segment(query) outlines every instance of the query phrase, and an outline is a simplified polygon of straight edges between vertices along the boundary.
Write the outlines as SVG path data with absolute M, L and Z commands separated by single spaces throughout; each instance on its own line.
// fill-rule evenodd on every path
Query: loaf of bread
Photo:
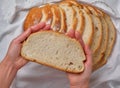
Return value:
M 24 25 L 24 30 L 26 30 L 30 27 L 40 22 L 45 22 L 51 24 L 51 26 L 52 30 L 57 32 L 64 33 L 64 34 L 68 32 L 72 29 L 79 32 L 85 44 L 89 45 L 90 48 L 92 52 L 93 60 L 93 70 L 96 70 L 104 65 L 107 61 L 111 53 L 114 46 L 115 41 L 116 37 L 116 31 L 111 19 L 110 16 L 98 8 L 89 4 L 84 3 L 80 3 L 75 0 L 65 0 L 60 2 L 51 4 L 47 4 L 39 7 L 35 7 L 30 10 L 25 20 Z M 74 53 L 73 54 L 74 56 Z
M 25 59 L 29 60 L 45 65 L 62 70 L 68 72 L 75 73 L 79 73 L 83 71 L 84 70 L 84 66 L 83 61 L 85 60 L 85 56 L 84 51 L 80 44 L 77 40 L 71 38 L 63 34 L 57 33 L 59 32 L 47 31 L 39 31 L 41 32 L 34 33 L 28 37 L 28 39 L 24 42 L 22 47 L 21 54 Z

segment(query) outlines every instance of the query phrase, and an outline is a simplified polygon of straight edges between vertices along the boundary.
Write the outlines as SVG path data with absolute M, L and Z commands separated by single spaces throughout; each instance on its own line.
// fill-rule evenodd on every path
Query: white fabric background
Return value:
M 104 66 L 96 71 L 92 74 L 90 84 L 90 88 L 120 88 L 120 45 L 120 0 L 80 0 L 92 4 L 99 7 L 109 13 L 113 21 L 116 28 L 117 36 L 116 43 L 115 41 L 115 46 L 111 55 L 109 58 L 108 63 Z M 34 6 L 39 6 L 47 2 L 57 1 L 61 1 L 59 0 L 0 0 L 0 61 L 3 59 L 7 51 L 7 49 L 12 39 L 19 35 L 21 32 L 22 34 L 22 26 L 25 16 L 30 8 Z M 66 73 L 60 71 L 44 66 L 34 63 L 30 62 L 21 69 L 18 72 L 15 78 L 13 84 L 12 82 L 11 88 L 69 88 L 69 83 L 67 78 Z

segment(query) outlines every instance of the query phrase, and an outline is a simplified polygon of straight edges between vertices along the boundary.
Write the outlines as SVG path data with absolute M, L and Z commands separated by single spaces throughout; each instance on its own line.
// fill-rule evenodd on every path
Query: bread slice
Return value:
M 104 60 L 103 55 L 104 57 L 106 49 L 108 42 L 108 27 L 106 22 L 103 16 L 103 13 L 99 13 L 96 9 L 98 8 L 93 7 L 88 5 L 87 7 L 94 13 L 95 13 L 96 16 L 100 18 L 102 25 L 102 39 L 101 44 L 99 48 L 93 55 L 93 70 L 95 70 L 99 68 L 98 65 L 102 63 L 105 62 L 102 60 Z M 105 64 L 100 65 L 102 66 Z M 103 61 L 103 62 L 102 62 L 102 61 Z
M 103 17 L 105 20 L 108 26 L 108 35 L 109 33 L 108 38 L 108 43 L 107 48 L 105 53 L 105 57 L 108 58 L 110 55 L 113 48 L 114 42 L 115 44 L 116 36 L 116 30 L 114 25 L 109 15 L 105 13 L 101 10 L 100 9 L 96 9 Z
M 24 26 L 23 27 L 24 31 L 28 29 L 30 27 L 34 25 L 39 23 L 41 19 L 42 15 L 41 8 L 35 7 L 31 9 L 30 9 L 29 13 L 28 13 L 26 18 L 24 22 Z
M 67 31 L 65 32 L 67 32 L 72 29 L 74 29 L 75 31 L 77 22 L 76 13 L 74 9 L 73 9 L 70 3 L 64 2 L 62 2 L 58 4 L 60 8 L 62 8 L 64 10 L 66 19 Z
M 92 19 L 90 15 L 88 14 L 84 8 L 82 9 L 83 8 L 79 9 L 83 12 L 85 20 L 85 25 L 84 30 L 82 36 L 84 43 L 90 46 L 91 46 L 92 41 L 94 33 L 94 31 Z
M 72 5 L 73 8 L 76 12 L 77 23 L 76 27 L 76 31 L 77 31 L 82 35 L 84 27 L 84 18 L 83 13 L 78 9 L 80 8 L 75 5 Z
M 111 19 L 109 15 L 105 14 L 104 17 L 107 23 L 109 31 L 108 33 L 109 33 L 108 39 L 108 43 L 107 48 L 105 52 L 105 56 L 104 57 L 106 61 L 107 59 L 110 55 L 112 51 L 113 47 L 115 43 L 116 37 L 116 30 L 114 24 L 113 24 Z
M 39 63 L 45 65 L 61 70 L 68 72 L 77 73 L 79 73 L 83 71 L 84 69 L 84 65 L 83 61 L 85 60 L 85 55 L 83 49 L 78 41 L 67 36 L 63 34 L 58 33 L 53 31 L 42 31 L 40 32 L 34 33 L 30 35 L 26 41 L 24 42 L 21 50 L 21 54 L 25 59 Z
M 90 14 L 94 25 L 94 33 L 92 43 L 90 48 L 91 48 L 93 54 L 98 50 L 101 44 L 102 38 L 102 24 L 101 20 L 99 16 L 96 16 L 99 14 L 97 12 L 92 10 L 94 8 L 87 8 L 87 6 L 85 6 L 89 11 L 89 16 Z
M 61 18 L 60 17 L 60 12 L 58 6 L 56 4 L 52 4 L 51 6 L 51 10 L 53 15 L 53 19 L 51 24 L 51 28 L 55 31 L 60 31 L 61 20 L 60 22 Z
M 41 22 L 46 22 L 46 24 L 51 24 L 52 22 L 53 17 L 52 19 L 53 15 L 51 9 L 51 5 L 49 4 L 47 4 L 39 8 L 43 9 L 42 10 L 42 17 L 40 21 Z
M 104 62 L 103 60 L 105 59 L 103 58 L 105 54 L 106 49 L 108 44 L 108 27 L 105 20 L 104 21 L 103 17 L 101 17 L 101 20 L 103 28 L 102 27 L 103 30 L 102 35 L 103 39 L 102 37 L 102 42 L 100 47 L 98 51 L 94 53 L 93 58 L 93 70 L 99 69 L 97 68 L 96 67 L 100 64 L 101 64 L 101 60 Z M 102 66 L 103 65 L 101 65 L 101 66 Z
M 58 6 L 58 8 L 60 12 L 60 20 L 61 18 L 60 22 L 61 20 L 61 24 L 60 31 L 58 32 L 65 33 L 66 33 L 67 30 L 66 19 L 64 10 Z
M 94 29 L 93 28 L 93 24 L 91 16 L 89 15 L 84 7 L 85 6 L 83 6 L 76 1 L 74 0 L 66 0 L 62 2 L 69 2 L 69 3 L 78 7 L 79 7 L 80 12 L 82 12 L 84 19 L 84 29 L 82 31 L 82 36 L 83 40 L 85 43 L 86 44 L 90 46 L 92 42 L 93 34 Z

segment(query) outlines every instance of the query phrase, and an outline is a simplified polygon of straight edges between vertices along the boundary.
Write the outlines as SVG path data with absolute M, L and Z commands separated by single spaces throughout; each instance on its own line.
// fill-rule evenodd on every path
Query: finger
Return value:
M 72 38 L 75 38 L 75 30 L 71 29 L 72 30 L 68 30 L 70 31 L 66 33 L 66 35 Z
M 87 57 L 85 64 L 86 68 L 92 67 L 92 56 L 91 51 L 87 45 L 85 47 L 86 59 Z
M 88 45 L 85 45 L 85 51 L 86 55 L 91 55 L 92 54 L 90 49 Z
M 51 29 L 51 25 L 49 24 L 48 24 L 42 29 L 45 30 L 50 30 Z
M 79 41 L 83 48 L 85 47 L 84 40 L 83 42 L 82 37 L 78 31 L 75 31 L 75 36 L 78 41 Z
M 36 25 L 31 27 L 30 30 L 33 32 L 35 32 L 42 29 L 46 26 L 45 22 L 42 22 Z
M 23 33 L 16 38 L 16 41 L 20 42 L 19 43 L 24 41 L 32 32 L 36 32 L 41 29 L 44 28 L 45 24 L 46 23 L 41 22 L 43 23 L 36 24 L 38 25 L 33 26 L 28 29 Z
M 18 36 L 15 40 L 17 43 L 21 43 L 22 42 L 32 33 L 31 30 L 26 30 L 26 31 Z
M 28 63 L 28 60 L 24 59 L 23 57 L 19 57 L 18 60 L 17 59 L 15 66 L 16 64 L 16 67 L 18 70 L 26 64 Z

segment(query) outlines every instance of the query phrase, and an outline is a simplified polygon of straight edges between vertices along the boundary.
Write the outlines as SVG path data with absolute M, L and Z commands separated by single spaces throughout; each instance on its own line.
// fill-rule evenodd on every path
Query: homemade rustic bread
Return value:
M 32 61 L 45 65 L 62 70 L 67 72 L 78 73 L 82 72 L 84 70 L 84 66 L 83 62 L 85 59 L 85 55 L 82 47 L 78 41 L 67 36 L 66 35 L 51 31 L 42 31 L 35 33 L 31 34 L 23 44 L 21 51 L 21 55 L 26 59 Z
M 72 29 L 79 32 L 81 35 L 85 44 L 89 45 L 92 52 L 93 60 L 93 70 L 95 70 L 99 68 L 105 64 L 111 53 L 114 46 L 115 41 L 116 37 L 116 33 L 114 25 L 111 20 L 109 15 L 103 12 L 103 11 L 96 7 L 89 4 L 84 3 L 80 3 L 75 0 L 66 0 L 56 3 L 49 4 L 43 5 L 39 7 L 32 8 L 29 12 L 25 20 L 24 25 L 24 30 L 25 30 L 34 25 L 38 23 L 43 21 L 51 25 L 52 30 L 57 32 L 61 32 L 65 34 Z

